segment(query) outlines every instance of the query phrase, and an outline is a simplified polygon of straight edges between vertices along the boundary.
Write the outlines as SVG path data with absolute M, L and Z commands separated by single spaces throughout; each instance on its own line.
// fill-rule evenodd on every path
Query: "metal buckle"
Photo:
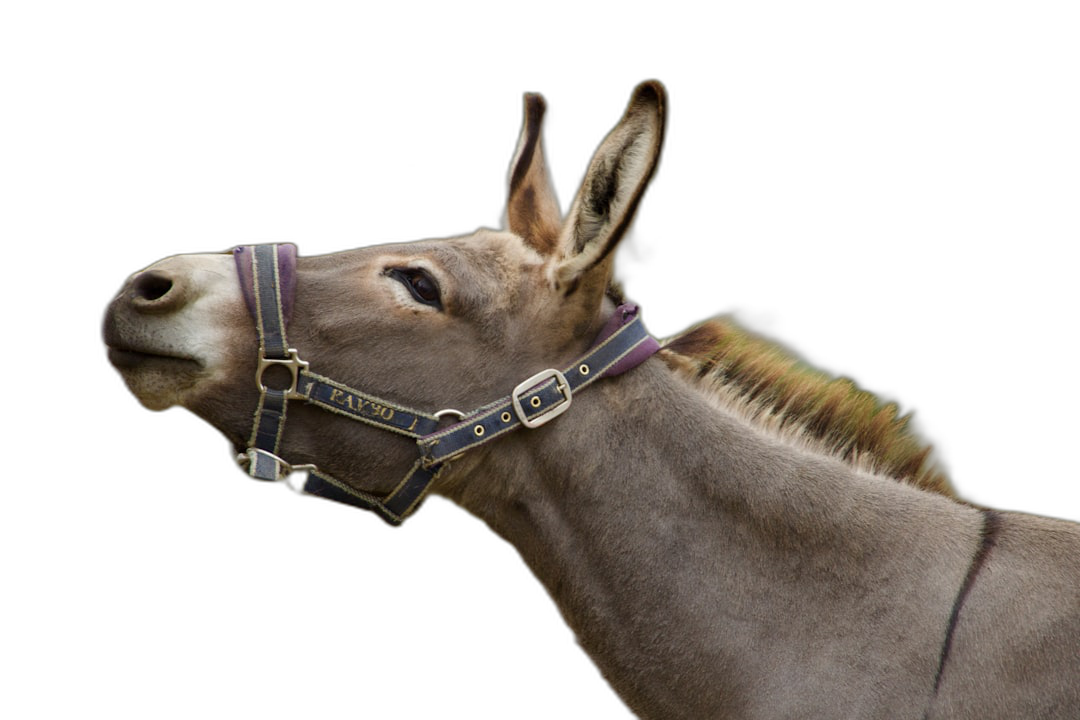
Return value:
M 572 400 L 572 391 L 565 377 L 560 371 L 553 369 L 548 369 L 540 372 L 524 381 L 515 387 L 511 395 L 513 408 L 518 418 L 524 426 L 531 429 L 541 426 L 560 415 L 568 409 Z M 521 403 L 521 396 L 538 385 L 549 379 L 555 379 L 556 386 L 563 396 L 564 400 L 552 406 L 541 413 L 531 418 L 527 417 Z
M 257 386 L 262 393 L 271 390 L 263 384 L 263 375 L 267 368 L 274 366 L 282 366 L 289 370 L 291 377 L 291 386 L 284 391 L 289 399 L 303 399 L 303 395 L 297 392 L 300 372 L 308 367 L 309 363 L 300 359 L 297 350 L 290 348 L 288 352 L 289 358 L 268 358 L 260 354 L 255 378 Z

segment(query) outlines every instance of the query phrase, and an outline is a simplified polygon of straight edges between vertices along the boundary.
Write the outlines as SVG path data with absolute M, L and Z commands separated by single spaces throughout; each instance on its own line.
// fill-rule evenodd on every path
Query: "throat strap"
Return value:
M 286 321 L 290 314 L 295 285 L 296 245 L 259 245 L 235 248 L 234 255 L 246 303 L 255 319 L 259 343 L 259 353 L 256 380 L 260 393 L 249 444 L 248 472 L 254 479 L 277 480 L 282 477 L 282 463 L 271 460 L 277 457 L 286 418 L 287 402 L 291 392 L 295 390 L 295 367 L 292 372 L 294 381 L 288 389 L 273 389 L 264 385 L 264 372 L 276 365 L 287 366 L 300 362 L 296 352 L 288 347 L 285 333 Z
M 302 492 L 371 510 L 393 525 L 399 524 L 417 508 L 448 462 L 465 452 L 522 427 L 532 429 L 544 425 L 568 410 L 576 394 L 601 378 L 616 376 L 643 362 L 661 347 L 643 326 L 637 305 L 625 304 L 617 308 L 590 351 L 562 371 L 550 367 L 520 382 L 509 395 L 468 413 L 450 409 L 431 414 L 395 404 L 310 371 L 286 339 L 285 328 L 291 312 L 295 281 L 296 248 L 292 245 L 260 245 L 237 248 L 234 252 L 246 302 L 255 320 L 260 344 L 256 380 L 260 394 L 248 450 L 238 458 L 250 476 L 264 480 L 282 480 L 294 470 L 308 470 L 307 479 L 290 487 Z M 293 466 L 278 456 L 289 400 L 300 400 L 320 408 L 416 440 L 419 457 L 402 481 L 384 498 L 354 488 L 311 465 Z M 288 372 L 288 387 L 270 388 L 263 376 L 275 366 Z M 450 413 L 459 419 L 449 426 L 439 430 L 440 418 Z

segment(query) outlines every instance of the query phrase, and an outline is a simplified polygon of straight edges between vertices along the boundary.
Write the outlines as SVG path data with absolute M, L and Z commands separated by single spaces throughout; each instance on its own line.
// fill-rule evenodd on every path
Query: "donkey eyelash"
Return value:
M 396 280 L 406 287 L 417 302 L 427 305 L 441 311 L 443 309 L 439 287 L 437 281 L 425 270 L 421 268 L 407 268 L 390 268 L 385 271 L 386 275 Z

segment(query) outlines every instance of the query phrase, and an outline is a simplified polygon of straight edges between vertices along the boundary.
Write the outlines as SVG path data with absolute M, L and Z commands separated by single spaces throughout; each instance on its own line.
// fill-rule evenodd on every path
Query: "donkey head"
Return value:
M 589 346 L 615 307 L 608 297 L 615 246 L 624 235 L 656 165 L 663 137 L 665 96 L 662 86 L 651 81 L 636 88 L 623 118 L 597 149 L 566 220 L 562 218 L 545 165 L 541 136 L 544 101 L 539 95 L 526 95 L 524 127 L 511 165 L 507 231 L 482 229 L 463 237 L 371 247 L 297 260 L 288 341 L 317 372 L 401 405 L 432 412 L 447 408 L 471 409 L 499 397 L 527 376 L 543 368 L 564 366 Z M 246 446 L 260 392 L 255 382 L 258 337 L 230 254 L 170 256 L 131 276 L 107 310 L 103 331 L 110 359 L 136 397 L 149 409 L 184 406 L 222 431 L 239 450 Z M 313 463 L 358 491 L 388 492 L 415 457 L 415 447 L 397 437 L 301 403 L 293 403 L 279 453 L 292 464 Z

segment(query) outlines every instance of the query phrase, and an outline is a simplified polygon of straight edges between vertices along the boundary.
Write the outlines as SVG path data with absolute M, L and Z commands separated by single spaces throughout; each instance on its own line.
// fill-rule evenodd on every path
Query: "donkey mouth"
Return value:
M 106 316 L 103 329 L 103 338 L 107 348 L 109 361 L 117 369 L 123 371 L 133 371 L 150 368 L 198 369 L 203 367 L 203 363 L 193 356 L 168 347 L 155 347 L 166 343 L 158 343 L 152 342 L 153 333 L 149 333 L 150 337 L 145 337 L 148 333 L 131 331 L 127 324 L 117 317 L 117 313 L 110 311 Z
M 193 358 L 171 354 L 128 348 L 121 346 L 108 346 L 108 357 L 111 364 L 119 370 L 135 370 L 153 366 L 162 366 L 166 365 L 185 366 L 191 369 L 202 368 L 202 363 Z

